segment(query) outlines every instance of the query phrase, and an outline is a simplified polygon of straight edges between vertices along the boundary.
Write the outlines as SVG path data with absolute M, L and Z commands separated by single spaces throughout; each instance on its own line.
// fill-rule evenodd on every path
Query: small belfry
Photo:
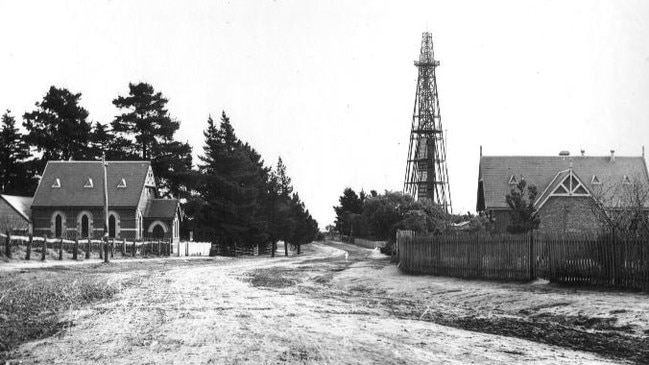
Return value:
M 432 34 L 425 31 L 422 35 L 421 49 L 419 59 L 413 63 L 418 69 L 418 76 L 411 130 L 407 164 L 404 182 L 404 193 L 410 194 L 416 199 L 428 199 L 441 207 L 448 213 L 452 213 L 451 199 L 446 158 L 446 146 L 441 119 L 436 78 L 436 67 L 441 64 L 434 57 Z

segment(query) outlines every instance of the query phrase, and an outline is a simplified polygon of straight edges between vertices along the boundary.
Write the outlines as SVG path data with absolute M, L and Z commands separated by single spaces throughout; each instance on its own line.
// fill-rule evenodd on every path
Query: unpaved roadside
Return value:
M 143 278 L 111 300 L 68 312 L 66 319 L 72 324 L 58 336 L 25 344 L 13 355 L 25 363 L 79 364 L 92 362 L 101 364 L 162 363 L 269 364 L 287 363 L 302 364 L 331 364 L 518 363 L 554 364 L 559 363 L 622 363 L 619 359 L 602 358 L 596 354 L 509 337 L 459 329 L 432 323 L 431 310 L 422 306 L 436 280 L 430 277 L 407 277 L 391 271 L 394 267 L 368 250 L 339 245 L 315 244 L 305 250 L 305 256 L 213 261 L 188 265 L 170 261 L 165 267 L 143 263 L 134 271 L 104 270 L 117 281 L 134 274 Z M 460 299 L 449 297 L 427 305 L 462 314 Z M 342 249 L 351 253 L 347 260 Z

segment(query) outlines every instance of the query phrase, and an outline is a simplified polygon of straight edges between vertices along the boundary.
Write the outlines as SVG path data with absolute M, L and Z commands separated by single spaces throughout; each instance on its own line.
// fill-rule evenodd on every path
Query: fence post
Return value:
M 73 255 L 72 259 L 75 260 L 77 260 L 77 253 L 79 241 L 78 238 L 74 240 L 76 241 L 75 242 L 73 248 Z
M 617 236 L 615 230 L 613 230 L 612 237 L 613 244 L 611 246 L 612 251 L 612 255 L 613 273 L 612 272 L 613 285 L 618 288 L 618 284 L 617 255 Z
M 187 241 L 185 247 L 186 245 L 185 250 L 185 256 L 189 256 L 189 241 Z
M 10 243 L 11 245 L 11 240 L 9 230 L 7 230 L 6 233 L 6 238 L 5 253 L 8 258 L 11 258 L 11 248 Z
M 43 238 L 43 245 L 41 255 L 41 261 L 45 261 L 46 260 L 47 244 L 47 238 L 45 235 Z
M 126 240 L 127 239 L 123 238 L 121 248 L 121 254 L 123 258 L 125 256 L 126 246 Z
M 110 242 L 110 248 L 111 256 L 110 254 L 111 259 L 114 258 L 115 244 L 115 240 L 113 237 Z
M 59 260 L 62 260 L 63 258 L 63 238 L 61 238 L 59 242 L 60 243 L 59 246 Z
M 86 242 L 86 247 L 85 258 L 88 259 L 90 258 L 91 244 L 91 240 L 89 237 Z
M 104 248 L 104 263 L 109 263 L 109 240 L 107 234 L 102 241 Z
M 104 246 L 103 244 L 104 240 L 103 237 L 99 240 L 101 241 L 99 245 L 99 256 L 100 260 L 103 259 Z
M 532 230 L 529 235 L 529 245 L 528 254 L 529 260 L 528 267 L 529 277 L 529 281 L 531 281 L 535 280 L 535 269 L 534 264 L 535 266 L 534 253 L 534 231 Z
M 29 234 L 26 253 L 25 260 L 30 260 L 32 247 L 33 239 L 33 235 L 31 234 Z

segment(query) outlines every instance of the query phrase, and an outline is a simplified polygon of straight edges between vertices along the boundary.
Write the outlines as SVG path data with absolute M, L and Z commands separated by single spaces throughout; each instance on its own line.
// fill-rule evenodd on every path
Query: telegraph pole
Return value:
M 109 264 L 109 249 L 108 245 L 109 229 L 108 204 L 107 176 L 107 163 L 105 160 L 105 153 L 103 153 L 102 156 L 103 181 L 104 192 L 104 214 L 105 218 L 104 227 L 104 235 L 103 239 L 104 251 L 104 262 Z

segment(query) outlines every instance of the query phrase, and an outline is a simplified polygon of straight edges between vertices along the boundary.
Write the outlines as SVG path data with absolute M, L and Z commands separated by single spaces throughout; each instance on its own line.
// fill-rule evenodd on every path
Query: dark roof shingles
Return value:
M 508 208 L 504 196 L 510 192 L 511 187 L 508 183 L 511 175 L 522 176 L 526 180 L 527 184 L 536 186 L 540 196 L 548 185 L 554 179 L 558 172 L 568 170 L 572 162 L 573 171 L 582 179 L 585 184 L 590 185 L 592 176 L 596 175 L 603 186 L 611 186 L 621 183 L 625 175 L 631 178 L 637 178 L 649 187 L 649 178 L 643 157 L 617 157 L 612 162 L 609 156 L 603 157 L 577 156 L 573 157 L 555 156 L 481 156 L 479 176 L 483 181 L 485 205 L 487 209 Z
M 175 215 L 178 208 L 179 201 L 176 199 L 152 199 L 147 202 L 145 210 L 144 217 L 149 218 L 160 218 L 173 219 L 174 215 Z
M 32 207 L 71 206 L 85 206 L 90 207 L 103 205 L 103 193 L 104 189 L 102 165 L 102 161 L 49 161 L 45 169 L 34 198 Z M 150 165 L 149 161 L 109 161 L 107 167 L 108 200 L 110 206 L 129 207 L 134 207 L 138 204 Z M 83 188 L 89 176 L 93 181 L 93 188 Z M 56 189 L 51 187 L 56 178 L 60 179 L 61 187 Z M 126 189 L 117 187 L 123 177 L 127 183 Z

